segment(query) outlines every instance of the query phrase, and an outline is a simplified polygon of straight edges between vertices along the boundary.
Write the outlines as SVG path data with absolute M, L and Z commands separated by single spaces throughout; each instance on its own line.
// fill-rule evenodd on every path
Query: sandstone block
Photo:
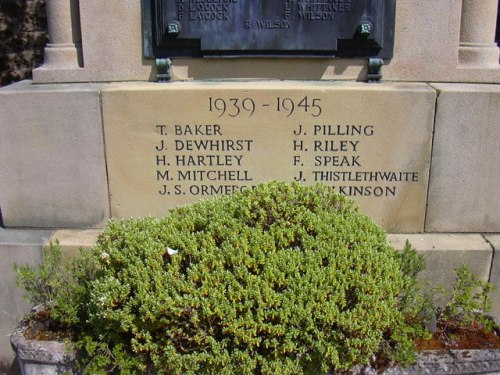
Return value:
M 100 106 L 99 86 L 87 85 L 50 85 L 42 86 L 32 85 L 28 80 L 20 83 L 0 89 L 0 204 L 4 225 L 8 227 L 33 227 L 38 228 L 57 227 L 64 228 L 81 227 L 85 228 L 100 227 L 109 216 L 109 209 Z
M 103 90 L 103 109 L 108 169 L 113 217 L 153 215 L 162 216 L 172 207 L 251 187 L 258 183 L 274 179 L 299 181 L 306 183 L 322 182 L 334 186 L 340 192 L 357 200 L 363 210 L 389 231 L 422 232 L 426 200 L 435 98 L 435 91 L 423 84 L 392 84 L 275 82 L 213 83 L 173 83 L 166 85 L 143 83 L 114 84 Z
M 426 231 L 433 232 L 500 232 L 500 191 L 498 187 L 500 183 L 500 148 L 497 143 L 500 138 L 500 85 L 437 84 L 432 84 L 438 91 L 435 130 L 426 224 Z
M 63 259 L 68 259 L 78 255 L 81 248 L 82 249 L 88 249 L 92 248 L 95 244 L 98 236 L 101 231 L 92 229 L 86 230 L 70 230 L 66 229 L 64 230 L 58 230 L 54 232 L 48 241 L 54 243 L 58 241 L 61 247 L 62 255 Z

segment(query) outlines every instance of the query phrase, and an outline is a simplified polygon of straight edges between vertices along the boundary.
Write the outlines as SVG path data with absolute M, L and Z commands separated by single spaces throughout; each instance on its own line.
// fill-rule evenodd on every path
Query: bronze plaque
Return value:
M 159 58 L 174 57 L 204 57 L 281 56 L 370 57 L 391 58 L 393 51 L 395 12 L 395 0 L 277 0 L 268 1 L 241 0 L 143 0 L 144 47 L 146 56 Z

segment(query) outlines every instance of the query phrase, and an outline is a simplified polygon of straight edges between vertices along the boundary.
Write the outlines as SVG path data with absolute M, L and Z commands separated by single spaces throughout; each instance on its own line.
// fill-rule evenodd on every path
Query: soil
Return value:
M 493 349 L 500 349 L 500 328 L 497 327 L 489 331 L 477 323 L 473 323 L 465 327 L 455 321 L 448 321 L 446 322 L 438 322 L 436 330 L 430 339 L 425 340 L 421 339 L 417 340 L 416 345 L 418 351 L 431 350 Z M 50 313 L 46 310 L 38 310 L 31 318 L 25 322 L 26 326 L 24 335 L 27 339 L 60 341 L 64 339 L 73 339 L 75 336 L 75 332 L 67 328 L 55 324 L 50 318 Z
M 464 327 L 454 321 L 449 321 L 445 322 L 438 322 L 436 330 L 431 338 L 427 340 L 417 340 L 416 344 L 419 351 L 428 350 L 451 350 L 474 349 L 500 349 L 500 329 L 498 328 L 488 331 L 482 326 L 474 322 L 468 326 Z
M 61 341 L 65 339 L 73 340 L 75 337 L 75 332 L 72 330 L 55 323 L 50 317 L 50 312 L 44 308 L 36 311 L 33 315 L 23 322 L 25 326 L 24 334 L 25 338 L 30 340 L 53 341 Z

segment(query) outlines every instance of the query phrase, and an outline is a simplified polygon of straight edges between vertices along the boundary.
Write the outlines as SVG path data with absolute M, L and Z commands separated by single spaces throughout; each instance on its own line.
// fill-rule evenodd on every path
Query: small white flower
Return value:
M 167 248 L 167 252 L 169 256 L 171 256 L 176 254 L 180 251 L 172 249 L 168 247 Z
M 109 259 L 110 255 L 108 253 L 104 252 L 101 254 L 101 259 L 104 260 Z

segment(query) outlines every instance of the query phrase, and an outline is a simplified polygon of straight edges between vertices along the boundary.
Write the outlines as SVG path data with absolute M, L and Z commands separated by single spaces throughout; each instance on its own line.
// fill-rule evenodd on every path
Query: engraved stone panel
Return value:
M 293 0 L 271 1 L 235 0 L 143 0 L 143 18 L 145 55 L 150 57 L 211 56 L 313 55 L 318 56 L 381 57 L 388 58 L 392 57 L 394 38 L 395 0 Z
M 363 210 L 389 231 L 414 232 L 423 231 L 432 136 L 435 91 L 422 84 L 304 83 L 278 82 L 214 83 L 204 82 L 161 85 L 150 83 L 116 84 L 103 91 L 103 107 L 106 149 L 111 197 L 112 216 L 123 217 L 166 214 L 169 208 L 222 194 L 229 194 L 272 179 L 301 181 L 306 184 L 320 182 L 335 186 L 336 190 L 357 200 Z

